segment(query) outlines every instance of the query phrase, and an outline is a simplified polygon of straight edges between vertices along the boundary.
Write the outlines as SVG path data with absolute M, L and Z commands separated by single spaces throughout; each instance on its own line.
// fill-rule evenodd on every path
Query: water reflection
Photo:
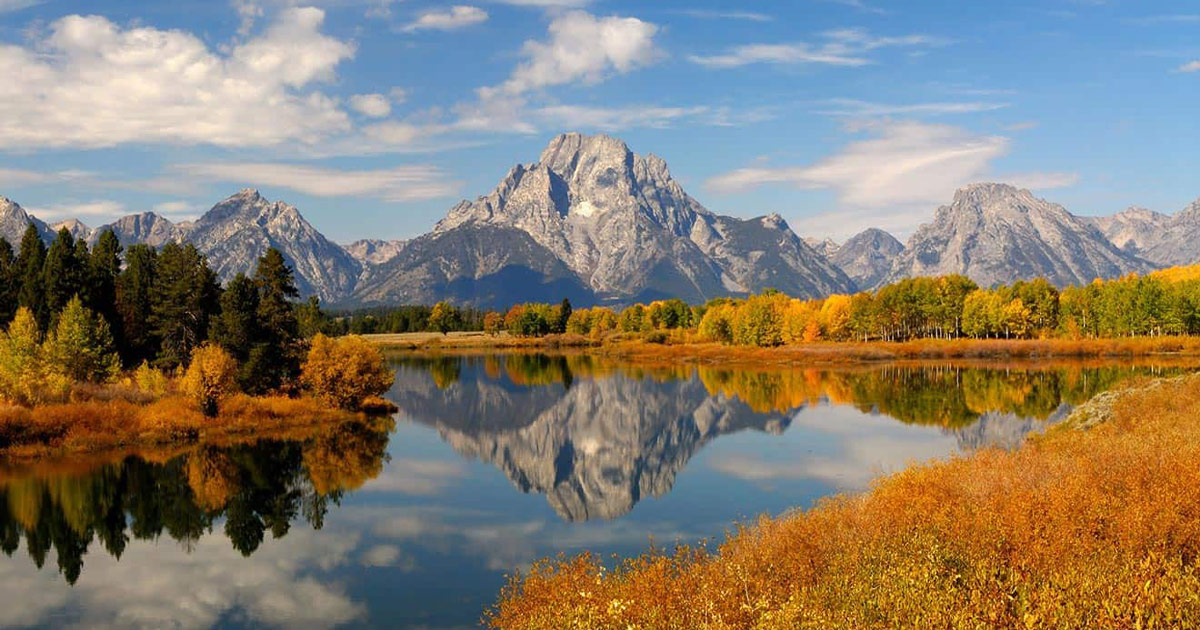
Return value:
M 443 439 L 462 455 L 493 463 L 522 491 L 543 494 L 558 515 L 571 522 L 624 516 L 644 497 L 661 497 L 671 490 L 677 475 L 703 446 L 719 437 L 748 430 L 778 435 L 786 431 L 800 411 L 815 406 L 848 406 L 867 414 L 884 415 L 905 424 L 934 426 L 955 437 L 962 449 L 1017 446 L 1024 436 L 1066 416 L 1074 405 L 1130 376 L 1174 371 L 1152 368 L 1067 366 L 1055 369 L 1023 369 L 945 365 L 885 366 L 858 369 L 740 370 L 688 366 L 656 367 L 630 366 L 589 356 L 514 355 L 481 358 L 433 357 L 398 360 L 398 378 L 390 394 L 406 418 L 436 428 Z
M 88 548 L 96 542 L 112 557 L 120 559 L 131 539 L 154 540 L 165 534 L 190 550 L 219 524 L 230 546 L 245 557 L 257 551 L 268 533 L 274 538 L 283 538 L 298 519 L 319 530 L 331 503 L 337 504 L 344 491 L 356 488 L 381 472 L 391 421 L 350 422 L 301 441 L 266 441 L 222 448 L 205 447 L 161 460 L 138 455 L 92 466 L 66 462 L 55 463 L 32 470 L 6 470 L 0 480 L 0 548 L 11 557 L 23 544 L 28 557 L 41 569 L 52 549 L 60 574 L 72 585 L 79 579 Z

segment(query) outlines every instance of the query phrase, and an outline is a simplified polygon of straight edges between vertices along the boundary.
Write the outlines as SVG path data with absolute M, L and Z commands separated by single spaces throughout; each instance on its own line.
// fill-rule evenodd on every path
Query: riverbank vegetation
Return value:
M 510 629 L 593 628 L 650 628 L 1141 627 L 1193 627 L 1200 623 L 1200 467 L 1200 377 L 1187 376 L 1111 396 L 1106 421 L 1087 430 L 1059 428 L 1012 451 L 993 450 L 917 466 L 879 480 L 868 493 L 825 499 L 809 510 L 760 520 L 737 529 L 721 544 L 654 549 L 636 558 L 612 561 L 587 555 L 539 562 L 526 573 L 514 576 L 484 620 L 492 627 Z
M 375 398 L 390 386 L 390 374 L 378 350 L 356 337 L 327 338 L 319 331 L 326 320 L 314 301 L 297 305 L 293 274 L 280 252 L 270 248 L 259 260 L 253 277 L 238 274 L 223 288 L 205 259 L 192 245 L 167 244 L 160 250 L 137 244 L 125 251 L 110 230 L 91 248 L 62 229 L 47 250 L 31 225 L 15 258 L 9 245 L 0 239 L 0 394 L 0 427 L 0 452 L 8 454 L 45 450 L 84 450 L 136 443 L 158 443 L 170 439 L 194 439 L 202 431 L 243 431 L 262 423 L 304 424 L 333 416 L 332 409 L 351 411 L 388 406 Z M 330 360 L 355 368 L 343 378 L 317 377 L 330 371 Z M 291 400 L 307 393 L 310 399 Z

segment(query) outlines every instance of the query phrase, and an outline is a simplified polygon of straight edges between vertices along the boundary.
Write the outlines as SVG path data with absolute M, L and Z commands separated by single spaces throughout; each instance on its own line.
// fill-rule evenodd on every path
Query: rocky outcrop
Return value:
M 1062 206 L 1034 197 L 1031 192 L 1003 184 L 976 184 L 959 190 L 950 205 L 939 208 L 933 221 L 919 228 L 897 259 L 884 282 L 892 282 L 906 277 L 963 274 L 985 287 L 1042 277 L 1059 286 L 1086 284 L 1097 278 L 1110 278 L 1133 272 L 1144 272 L 1154 268 L 1152 264 L 1117 248 L 1091 223 L 1067 212 Z
M 14 252 L 18 250 L 27 227 L 31 223 L 37 228 L 43 240 L 49 242 L 54 238 L 54 232 L 44 222 L 30 215 L 18 204 L 4 197 L 0 197 L 0 237 L 8 241 Z
M 404 240 L 362 239 L 344 246 L 343 249 L 364 266 L 371 265 L 377 265 L 385 263 L 396 257 L 403 249 L 408 242 Z
M 1131 208 L 1110 217 L 1098 217 L 1091 220 L 1116 245 L 1159 266 L 1182 266 L 1200 263 L 1200 198 L 1176 214 L 1167 215 L 1142 208 Z
M 876 288 L 889 273 L 898 256 L 903 252 L 904 246 L 892 235 L 882 230 L 870 228 L 854 236 L 832 253 L 830 260 L 854 281 L 859 290 L 868 290 Z

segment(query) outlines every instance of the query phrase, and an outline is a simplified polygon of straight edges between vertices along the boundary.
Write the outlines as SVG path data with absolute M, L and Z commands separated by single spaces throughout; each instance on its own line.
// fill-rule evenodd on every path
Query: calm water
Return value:
M 560 552 L 637 553 L 653 538 L 659 544 L 717 537 L 737 520 L 809 505 L 821 496 L 864 488 L 874 476 L 916 462 L 990 445 L 1009 447 L 1067 415 L 1071 406 L 1133 375 L 1175 373 L 1183 368 L 1067 366 L 1050 369 L 954 368 L 942 366 L 891 366 L 844 370 L 738 371 L 707 369 L 641 369 L 577 357 L 513 356 L 396 362 L 397 378 L 389 397 L 402 409 L 395 418 L 329 432 L 303 442 L 276 442 L 92 462 L 74 461 L 0 472 L 0 628 L 50 628 L 444 628 L 475 627 L 482 609 L 493 601 L 506 573 Z

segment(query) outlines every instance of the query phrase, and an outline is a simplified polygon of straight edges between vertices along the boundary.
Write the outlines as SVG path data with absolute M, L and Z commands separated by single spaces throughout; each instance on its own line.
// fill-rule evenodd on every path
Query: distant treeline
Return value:
M 405 305 L 389 307 L 375 307 L 331 312 L 327 333 L 356 334 L 393 334 L 434 331 L 430 324 L 434 307 L 423 305 Z M 483 330 L 486 311 L 470 307 L 459 307 L 446 304 L 441 308 L 448 309 L 453 315 L 434 321 L 446 327 L 446 332 L 469 331 L 479 331 Z
M 454 327 L 439 326 L 437 313 L 465 312 L 442 302 L 429 310 L 424 330 L 482 330 L 494 334 L 503 331 L 522 338 L 567 333 L 599 338 L 612 333 L 639 333 L 651 340 L 665 340 L 668 331 L 690 331 L 689 339 L 753 346 L 770 346 L 818 341 L 903 341 L 915 339 L 959 339 L 1102 338 L 1200 334 L 1200 268 L 1177 268 L 1142 276 L 1133 275 L 1060 290 L 1041 278 L 985 289 L 962 275 L 906 279 L 870 292 L 808 300 L 792 298 L 771 289 L 747 298 L 719 298 L 702 305 L 689 305 L 680 300 L 664 300 L 617 309 L 602 307 L 574 310 L 566 299 L 560 304 L 528 303 L 515 305 L 505 313 L 472 311 L 470 324 L 459 314 Z
M 0 373 L 13 375 L 14 385 L 31 386 L 34 363 L 74 380 L 106 381 L 122 366 L 128 368 L 146 363 L 167 371 L 187 365 L 194 350 L 208 342 L 221 346 L 238 362 L 240 387 L 248 393 L 266 392 L 296 382 L 306 338 L 320 332 L 334 332 L 335 323 L 322 313 L 315 298 L 297 304 L 293 273 L 278 250 L 270 249 L 259 259 L 252 277 L 239 274 L 222 287 L 206 258 L 191 244 L 170 243 L 159 249 L 140 244 L 124 249 L 111 231 L 105 231 L 92 248 L 63 228 L 47 249 L 33 225 L 28 226 L 16 253 L 8 242 L 0 238 L 0 327 L 7 331 L 0 336 Z

